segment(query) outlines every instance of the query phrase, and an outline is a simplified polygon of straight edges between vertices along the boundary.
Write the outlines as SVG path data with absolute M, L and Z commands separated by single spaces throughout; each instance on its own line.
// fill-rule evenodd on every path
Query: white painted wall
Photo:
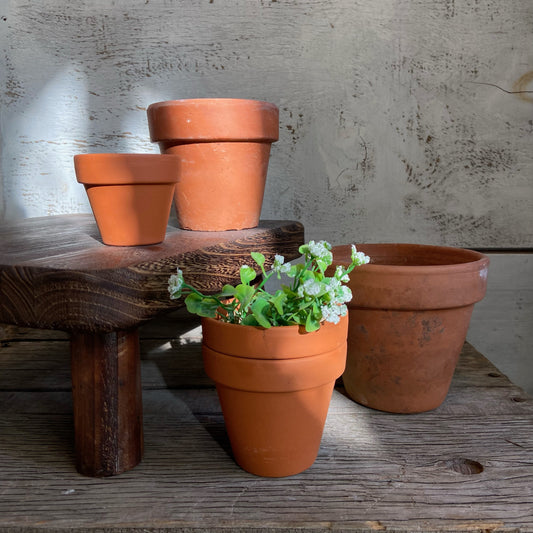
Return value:
M 0 72 L 0 220 L 90 211 L 83 188 L 75 180 L 71 156 L 79 152 L 158 152 L 147 136 L 146 107 L 154 101 L 194 97 L 241 97 L 272 101 L 280 107 L 280 140 L 273 146 L 262 217 L 303 221 L 309 238 L 324 238 L 336 245 L 351 241 L 402 241 L 476 247 L 533 247 L 533 1 L 524 0 L 0 0 L 0 38 L 2 65 Z M 522 345 L 531 350 L 531 336 Z M 531 279 L 521 279 L 530 288 Z

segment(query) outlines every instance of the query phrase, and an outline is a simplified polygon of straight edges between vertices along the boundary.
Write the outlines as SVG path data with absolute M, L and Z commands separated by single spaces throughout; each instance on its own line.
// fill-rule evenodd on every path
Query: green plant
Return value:
M 284 256 L 276 255 L 270 273 L 265 271 L 265 255 L 252 251 L 251 256 L 261 271 L 263 280 L 256 286 L 252 285 L 258 274 L 251 266 L 243 265 L 240 269 L 240 277 L 241 283 L 235 286 L 225 285 L 220 293 L 213 295 L 205 295 L 184 281 L 182 270 L 178 268 L 177 273 L 170 276 L 168 286 L 171 299 L 178 299 L 186 295 L 185 303 L 189 312 L 204 317 L 212 317 L 231 323 L 266 327 L 292 325 L 304 326 L 307 331 L 316 331 L 323 321 L 337 323 L 347 312 L 346 302 L 350 301 L 352 297 L 350 289 L 345 285 L 349 280 L 349 274 L 356 266 L 370 262 L 369 257 L 352 246 L 351 263 L 348 267 L 338 265 L 332 277 L 326 276 L 326 270 L 332 263 L 331 245 L 325 241 L 311 241 L 298 249 L 303 256 L 303 262 L 292 265 L 284 262 Z M 275 273 L 280 280 L 283 273 L 293 281 L 287 285 L 283 284 L 272 294 L 264 290 L 264 285 Z

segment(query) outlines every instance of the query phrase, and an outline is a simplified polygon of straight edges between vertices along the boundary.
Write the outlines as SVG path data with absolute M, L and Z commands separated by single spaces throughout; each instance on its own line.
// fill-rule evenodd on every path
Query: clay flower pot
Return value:
M 279 138 L 279 110 L 274 104 L 252 100 L 217 98 L 168 101 L 151 104 L 147 110 L 151 140 L 159 143 L 161 153 L 179 155 L 180 181 L 175 190 L 175 203 L 179 225 L 184 229 L 204 231 L 219 231 L 250 228 L 258 226 L 262 205 L 271 144 Z
M 202 319 L 204 365 L 206 372 L 215 382 L 235 460 L 244 470 L 260 476 L 279 477 L 294 475 L 310 467 L 316 459 L 335 381 L 344 371 L 346 356 L 346 344 L 348 321 L 346 316 L 336 325 L 325 322 L 318 331 L 310 333 L 301 332 L 297 326 L 272 327 L 268 329 L 226 323 L 209 318 Z
M 103 241 L 106 245 L 127 246 L 155 244 L 164 240 L 171 207 L 174 189 L 178 176 L 176 157 L 169 155 L 147 154 L 84 154 L 73 156 L 77 181 L 84 185 Z
M 371 257 L 371 263 L 357 268 L 350 275 L 349 286 L 353 293 L 353 299 L 349 304 L 349 329 L 347 363 L 343 378 L 346 393 L 358 403 L 380 410 L 398 413 L 413 413 L 431 410 L 439 406 L 447 395 L 458 358 L 465 340 L 474 304 L 485 297 L 489 259 L 481 253 L 458 248 L 408 244 L 360 244 L 356 248 Z M 333 247 L 334 264 L 348 264 L 350 256 L 350 246 Z

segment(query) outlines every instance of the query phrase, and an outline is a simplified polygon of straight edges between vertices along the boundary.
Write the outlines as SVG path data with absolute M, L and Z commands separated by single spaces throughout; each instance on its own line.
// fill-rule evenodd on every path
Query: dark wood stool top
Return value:
M 237 231 L 217 232 L 195 232 L 178 229 L 176 222 L 168 226 L 165 241 L 156 245 L 133 247 L 113 247 L 102 244 L 93 215 L 68 215 L 28 219 L 0 227 L 0 322 L 44 329 L 107 331 L 134 327 L 163 311 L 178 307 L 180 304 L 169 299 L 167 285 L 168 276 L 181 268 L 187 281 L 203 291 L 217 292 L 225 283 L 237 282 L 240 265 L 251 261 L 249 253 L 254 250 L 263 252 L 271 260 L 277 253 L 291 259 L 299 256 L 298 248 L 303 242 L 303 226 L 297 222 L 283 221 L 262 221 L 257 228 Z

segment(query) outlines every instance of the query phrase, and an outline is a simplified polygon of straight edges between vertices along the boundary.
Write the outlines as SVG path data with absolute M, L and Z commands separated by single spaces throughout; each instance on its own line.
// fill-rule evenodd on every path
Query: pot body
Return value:
M 249 228 L 258 226 L 264 193 L 271 143 L 277 140 L 279 135 L 279 111 L 275 105 L 265 102 L 237 99 L 194 99 L 162 102 L 149 105 L 148 118 L 151 140 L 159 143 L 161 153 L 178 155 L 180 181 L 176 188 L 174 197 L 178 221 L 182 228 L 200 231 L 220 231 Z
M 103 241 L 106 245 L 127 246 L 156 244 L 164 240 L 171 207 L 174 189 L 178 176 L 175 157 L 155 154 L 82 154 L 74 157 L 75 169 L 78 181 L 84 185 Z
M 348 320 L 345 316 L 337 325 L 324 323 L 318 332 L 306 333 L 294 326 L 263 328 L 222 323 L 213 319 L 202 319 L 204 364 L 206 372 L 215 382 L 235 460 L 245 470 L 256 475 L 268 477 L 284 477 L 302 472 L 313 464 L 317 456 L 335 381 L 345 369 Z
M 348 305 L 350 318 L 346 369 L 342 377 L 347 394 L 358 403 L 380 410 L 398 413 L 412 413 L 432 410 L 443 402 L 448 392 L 458 358 L 465 340 L 474 304 L 485 296 L 489 259 L 476 251 L 449 247 L 403 244 L 359 244 L 356 248 L 371 257 L 371 263 L 356 268 L 351 272 L 349 286 L 353 293 L 353 300 Z M 334 264 L 349 264 L 350 246 L 333 247 Z

